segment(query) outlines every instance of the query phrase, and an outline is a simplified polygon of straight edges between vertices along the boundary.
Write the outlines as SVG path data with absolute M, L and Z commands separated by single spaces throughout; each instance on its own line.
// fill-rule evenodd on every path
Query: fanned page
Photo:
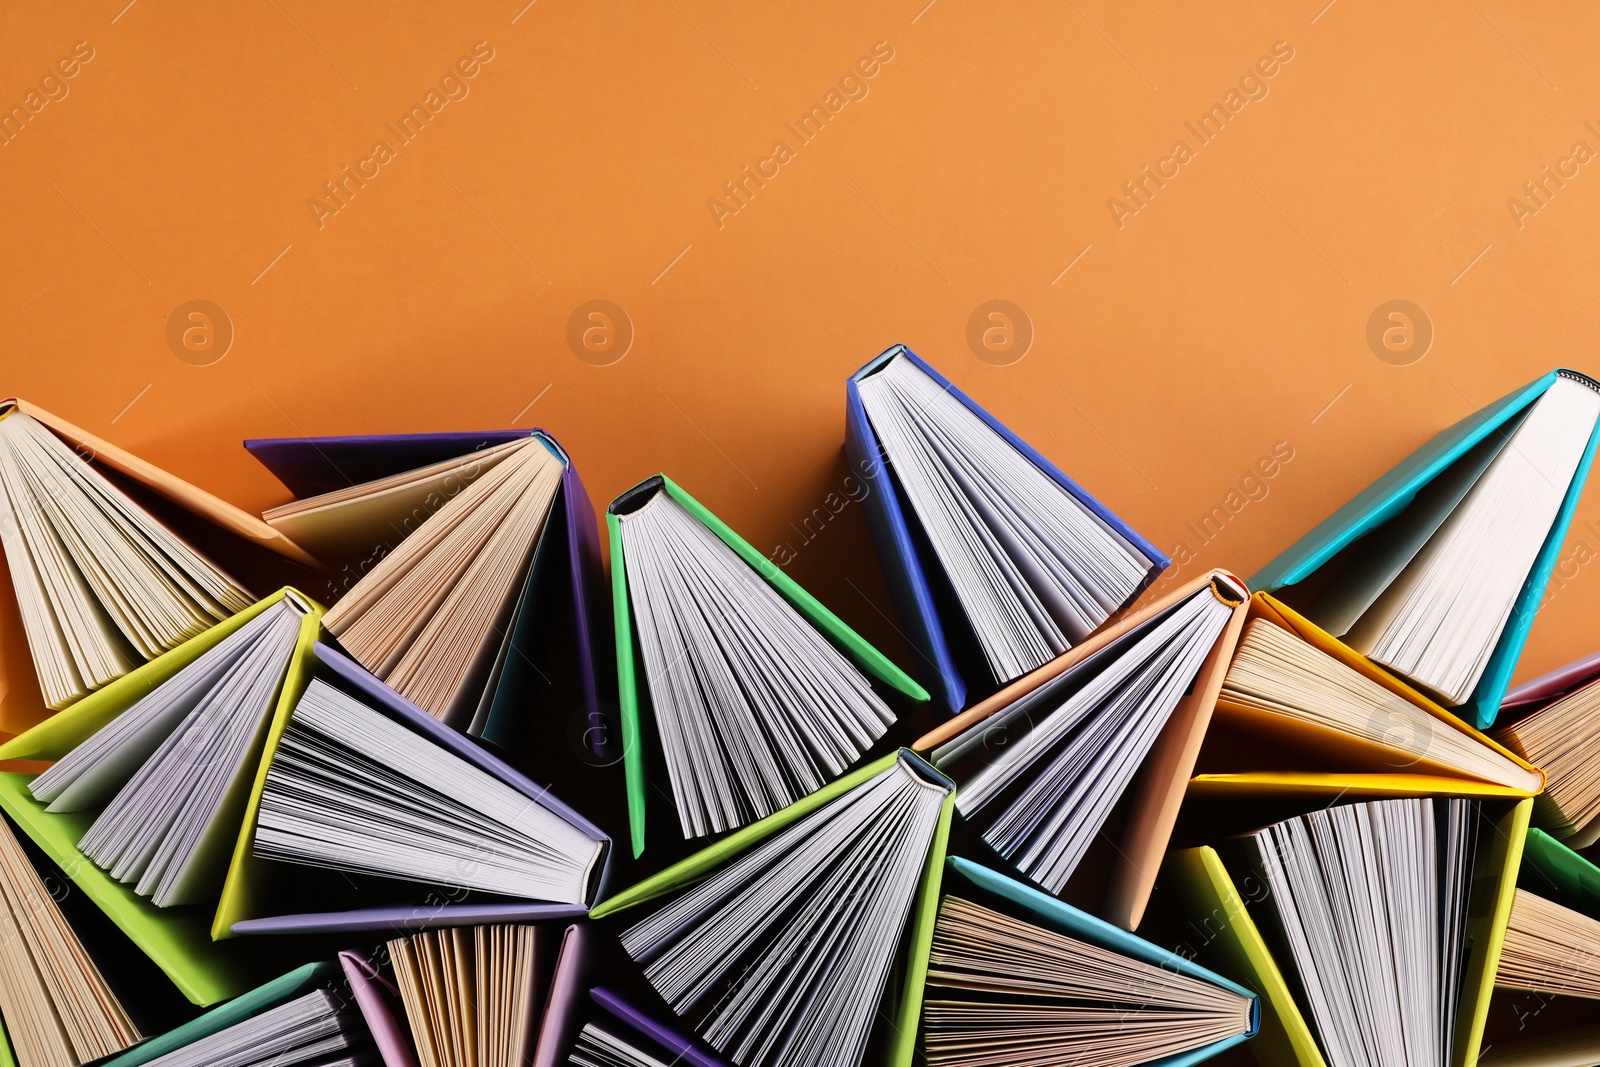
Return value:
M 1133 778 L 1227 624 L 1237 603 L 1224 600 L 1214 585 L 1207 585 L 933 751 L 933 763 L 957 780 L 956 808 L 982 831 L 983 839 L 1027 876 L 1053 892 L 1061 891 Z
M 699 1035 L 741 1067 L 848 1067 L 860 1064 L 895 964 L 948 789 L 925 779 L 902 759 L 758 844 L 622 933 L 623 947 L 674 1011 L 692 1020 Z
M 997 684 L 1007 682 L 1047 662 L 1087 636 L 1133 596 L 1153 566 L 1150 560 L 929 376 L 899 354 L 858 382 L 860 398 L 885 456 L 933 550 Z
M 1018 919 L 957 896 L 946 895 L 941 903 L 929 966 L 923 1018 L 923 1046 L 930 1067 L 1005 1067 L 1023 1062 L 1034 1067 L 1132 1067 L 1195 1050 L 1250 1031 L 1252 1002 L 1235 992 Z
M 142 508 L 37 420 L 14 407 L 0 413 L 0 537 L 45 704 L 58 710 L 252 604 L 254 597 Z
M 89 860 L 160 907 L 215 901 L 243 815 L 249 781 L 253 779 L 282 681 L 291 660 L 308 605 L 290 592 L 100 729 L 28 784 L 31 794 L 53 813 L 103 809 L 77 846 Z
M 421 1067 L 521 1067 L 526 1062 L 546 992 L 537 971 L 542 935 L 538 927 L 523 924 L 468 927 L 429 931 L 388 942 L 389 955 Z
M 8 820 L 0 817 L 0 1019 L 20 1067 L 75 1067 L 125 1049 L 142 1038 L 90 958 L 24 851 Z
M 330 990 L 316 990 L 261 1012 L 200 1040 L 149 1061 L 144 1067 L 355 1067 L 379 1067 L 380 1061 L 372 1046 L 371 1036 L 353 1003 L 347 1004 Z
M 290 539 L 324 559 L 369 553 L 399 542 L 449 500 L 525 443 L 518 440 L 471 452 L 430 465 L 285 504 L 263 512 L 263 519 Z
M 620 516 L 624 566 L 655 721 L 683 834 L 689 839 L 742 826 L 790 804 L 838 776 L 884 734 L 895 717 L 858 669 L 707 527 L 662 490 L 638 510 Z
M 326 614 L 323 623 L 353 657 L 419 707 L 455 725 L 463 725 L 482 694 L 466 691 L 500 646 L 508 617 L 562 484 L 563 465 L 537 437 L 505 444 L 505 455 L 426 519 L 373 568 Z
M 1555 995 L 1600 999 L 1600 921 L 1518 887 L 1515 896 L 1495 982 L 1500 986 Z
M 1600 838 L 1600 683 L 1590 683 L 1494 734 L 1497 739 L 1546 772 L 1546 791 L 1535 799 L 1535 822 L 1574 848 L 1586 848 Z
M 546 807 L 483 770 L 316 677 L 298 702 L 271 762 L 262 793 L 255 838 L 255 855 L 266 859 L 491 893 L 516 898 L 579 904 L 588 903 L 592 875 L 603 854 L 603 845 Z
M 1477 686 L 1569 490 L 1600 415 L 1600 388 L 1591 380 L 1562 373 L 1517 422 L 1466 455 L 1429 490 L 1420 493 L 1405 512 L 1367 536 L 1371 541 L 1333 579 L 1343 598 L 1370 597 L 1371 602 L 1345 630 L 1342 626 L 1353 612 L 1348 606 L 1312 608 L 1312 618 L 1329 621 L 1351 646 L 1410 679 L 1452 705 L 1464 703 Z
M 1363 675 L 1271 621 L 1259 618 L 1249 622 L 1226 676 L 1218 703 L 1342 733 L 1389 753 L 1389 764 L 1397 770 L 1409 768 L 1421 761 L 1445 766 L 1461 774 L 1533 793 L 1541 787 L 1538 773 L 1523 767 L 1466 732 Z
M 591 1022 L 585 1024 L 567 1062 L 575 1067 L 674 1067 L 673 1063 L 652 1054 L 632 1040 L 618 1036 L 606 1027 Z
M 1478 819 L 1476 803 L 1460 799 L 1412 798 L 1370 802 L 1330 808 L 1275 824 L 1239 840 L 1239 861 L 1265 886 L 1260 900 L 1248 907 L 1267 936 L 1330 1067 L 1400 1063 L 1418 1067 L 1449 1067 L 1462 983 L 1467 905 Z

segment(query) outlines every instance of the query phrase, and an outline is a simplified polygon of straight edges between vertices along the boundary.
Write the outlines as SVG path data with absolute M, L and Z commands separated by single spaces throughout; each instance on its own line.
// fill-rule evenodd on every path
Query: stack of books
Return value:
M 1219 568 L 1153 586 L 1170 562 L 1124 520 L 910 350 L 897 345 L 848 378 L 845 447 L 912 670 L 877 648 L 665 473 L 618 493 L 599 520 L 569 452 L 540 429 L 246 440 L 293 499 L 254 517 L 20 399 L 0 407 L 0 1067 L 912 1067 L 1127 1067 L 1255 1060 L 1264 1067 L 1573 1067 L 1600 1062 L 1600 870 L 1584 852 L 1600 840 L 1600 653 L 1508 689 L 1600 440 L 1600 383 L 1556 370 L 1442 432 L 1248 580 Z

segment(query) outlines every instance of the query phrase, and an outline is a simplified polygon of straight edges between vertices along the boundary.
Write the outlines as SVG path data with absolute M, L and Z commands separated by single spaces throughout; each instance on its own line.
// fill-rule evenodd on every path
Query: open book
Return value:
M 531 1051 L 546 996 L 541 956 L 553 955 L 553 945 L 543 943 L 558 931 L 526 924 L 438 929 L 388 941 L 389 956 L 421 1067 L 522 1067 Z
M 141 1040 L 142 1035 L 88 953 L 6 819 L 0 817 L 0 1050 L 8 1039 L 20 1067 L 75 1067 L 120 1051 Z
M 912 643 L 937 670 L 940 701 L 951 712 L 964 708 L 968 687 L 990 691 L 1042 665 L 1084 639 L 1133 598 L 1168 562 L 1160 553 L 902 345 L 869 361 L 847 384 L 847 455 L 873 490 L 865 499 L 877 548 Z
M 1590 680 L 1494 733 L 1494 738 L 1546 772 L 1546 789 L 1535 801 L 1534 822 L 1575 849 L 1586 848 L 1600 839 L 1600 681 Z
M 1557 995 L 1600 999 L 1600 920 L 1522 888 L 1517 888 L 1496 978 L 1498 986 Z
M 254 599 L 247 590 L 128 495 L 68 442 L 15 401 L 0 402 L 0 536 L 44 704 L 55 710 L 65 706 L 249 605 Z
M 601 671 L 596 651 L 606 638 L 600 603 L 604 580 L 593 506 L 573 463 L 553 437 L 541 430 L 500 430 L 245 440 L 245 448 L 298 498 L 264 514 L 273 527 L 307 538 L 309 547 L 338 568 L 335 583 L 346 590 L 408 536 L 507 456 L 505 447 L 537 439 L 562 460 L 561 484 L 524 576 L 517 579 L 514 603 L 500 630 L 492 663 L 465 686 L 479 697 L 469 718 L 464 709 L 451 720 L 471 735 L 511 751 L 522 751 L 535 721 L 578 702 L 588 748 L 603 759 L 613 756 L 615 725 L 602 707 L 611 699 L 610 668 Z
M 1219 705 L 1240 718 L 1248 717 L 1252 730 L 1290 747 L 1312 746 L 1324 753 L 1347 739 L 1385 752 L 1394 768 L 1476 778 L 1535 794 L 1540 788 L 1540 775 L 1475 737 L 1459 723 L 1433 713 L 1372 680 L 1269 619 L 1257 617 L 1248 622 L 1220 692 Z
M 1129 1067 L 1154 1062 L 1198 1062 L 1253 1035 L 1258 1023 L 1257 998 L 1247 989 L 1027 886 L 968 861 L 951 858 L 934 934 L 922 1020 L 924 1052 L 931 1067 L 993 1067 L 998 1064 L 1025 1063 L 1039 1067 Z
M 1516 754 L 1471 727 L 1412 686 L 1356 652 L 1268 594 L 1255 593 L 1244 618 L 1248 642 L 1241 640 L 1216 703 L 1216 713 L 1188 796 L 1257 805 L 1290 796 L 1322 796 L 1329 800 L 1446 794 L 1487 797 L 1528 797 L 1542 789 L 1543 773 Z
M 78 847 L 87 858 L 161 907 L 215 900 L 242 818 L 246 797 L 290 662 L 305 642 L 306 621 L 320 610 L 293 590 L 284 590 L 226 636 L 71 749 L 28 785 L 50 814 L 100 810 Z M 12 748 L 25 751 L 32 741 L 25 734 Z
M 1257 879 L 1260 887 L 1248 909 L 1267 938 L 1328 1063 L 1406 1063 L 1424 1067 L 1451 1067 L 1457 1042 L 1457 1020 L 1466 972 L 1468 904 L 1479 832 L 1477 802 L 1459 798 L 1405 798 L 1335 806 L 1281 822 L 1226 843 L 1236 879 Z
M 623 495 L 609 508 L 621 661 L 633 668 L 635 640 L 640 670 L 624 669 L 624 725 L 634 737 L 640 730 L 639 706 L 646 702 L 683 837 L 696 838 L 733 829 L 774 813 L 840 775 L 882 737 L 896 716 L 873 686 L 869 671 L 903 694 L 922 695 L 919 688 L 765 560 L 752 567 L 750 548 L 665 476 L 657 476 Z M 637 839 L 644 815 L 642 801 L 630 807 Z M 629 780 L 634 793 L 642 793 L 641 774 Z M 628 766 L 644 768 L 642 752 Z
M 696 1033 L 740 1067 L 848 1067 L 862 1062 L 898 957 L 903 955 L 925 885 L 941 860 L 952 784 L 908 751 L 876 764 L 672 868 L 595 909 L 597 918 L 667 893 L 667 900 L 621 933 L 622 946 L 674 1012 L 691 1020 Z M 909 997 L 921 995 L 914 976 L 905 979 Z M 902 1005 L 899 1041 L 916 1018 L 907 1019 Z
M 1250 584 L 1266 591 L 1298 585 L 1296 606 L 1330 633 L 1418 685 L 1448 706 L 1471 704 L 1470 715 L 1480 728 L 1492 724 L 1592 462 L 1600 416 L 1600 384 L 1582 373 L 1556 370 L 1439 434 L 1267 566 Z
M 593 899 L 607 846 L 552 809 L 319 677 L 313 679 L 299 700 L 271 758 L 260 800 L 252 850 L 258 858 L 537 900 L 582 903 Z
M 1245 590 L 1219 574 L 1165 600 L 1050 678 L 990 714 L 959 717 L 960 731 L 936 730 L 931 762 L 958 782 L 956 810 L 981 829 L 984 840 L 1035 882 L 1059 894 L 1143 764 L 1245 602 Z M 1169 811 L 1164 818 L 1143 820 L 1137 829 L 1156 843 L 1155 861 L 1173 815 Z M 1125 919 L 1142 909 L 1142 901 L 1123 908 Z M 1174 753 L 1173 768 L 1183 761 Z
M 350 524 L 348 536 L 364 541 L 394 537 L 392 508 L 399 507 L 405 537 L 344 594 L 323 622 L 351 655 L 413 703 L 458 728 L 482 727 L 493 701 L 493 685 L 504 668 L 514 619 L 529 608 L 523 601 L 536 550 L 556 508 L 567 464 L 548 440 L 529 435 L 438 464 L 285 506 L 273 514 L 274 521 L 300 530 L 307 522 L 330 538 Z M 407 513 L 404 504 L 421 500 Z

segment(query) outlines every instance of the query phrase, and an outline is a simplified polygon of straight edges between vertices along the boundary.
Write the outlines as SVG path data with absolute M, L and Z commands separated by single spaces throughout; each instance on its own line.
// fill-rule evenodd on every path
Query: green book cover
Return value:
M 662 490 L 725 543 L 815 628 L 832 641 L 865 675 L 919 704 L 930 700 L 927 691 L 666 475 L 661 474 L 622 495 L 618 500 L 634 496 L 657 481 Z M 645 849 L 648 785 L 640 707 L 640 689 L 645 683 L 638 670 L 633 633 L 634 629 L 616 500 L 606 515 L 611 557 L 612 589 L 622 733 L 631 840 L 635 857 Z
M 1531 827 L 1526 834 L 1521 866 L 1517 881 L 1519 887 L 1537 895 L 1595 918 L 1600 918 L 1600 868 L 1543 830 Z

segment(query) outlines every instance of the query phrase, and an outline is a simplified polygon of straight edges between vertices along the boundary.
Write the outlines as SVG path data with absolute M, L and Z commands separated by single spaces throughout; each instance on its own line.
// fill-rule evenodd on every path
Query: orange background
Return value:
M 849 488 L 840 451 L 844 377 L 890 343 L 906 342 L 1169 552 L 1185 541 L 1196 553 L 1183 575 L 1222 565 L 1246 575 L 1431 434 L 1557 364 L 1600 373 L 1592 352 L 1600 262 L 1600 163 L 1584 166 L 1519 226 L 1507 202 L 1581 141 L 1600 150 L 1600 72 L 1591 59 L 1600 13 L 1593 5 L 1519 5 L 1497 0 L 1383 6 L 1354 0 L 1129 7 L 1098 0 L 977 6 L 955 0 L 723 6 L 702 0 L 461 3 L 401 16 L 386 5 L 263 0 L 236 5 L 99 0 L 94 4 L 8 3 L 0 39 L 0 104 L 16 105 L 82 40 L 94 55 L 0 150 L 6 255 L 0 257 L 0 385 L 251 510 L 287 495 L 237 444 L 242 437 L 543 425 L 571 450 L 597 504 L 664 468 L 853 624 L 907 663 L 857 505 L 830 514 Z M 1599 646 L 1600 571 L 1572 561 L 1534 629 L 1521 677 Z M 1368 316 L 1394 298 L 1424 308 L 1436 336 L 1420 360 L 1397 367 L 1368 348 Z M 621 361 L 596 367 L 568 346 L 568 317 L 595 298 L 624 308 L 636 336 Z M 994 298 L 1023 308 L 1035 337 L 1022 359 L 996 367 L 968 347 L 968 316 Z M 167 341 L 168 316 L 194 298 L 220 305 L 237 333 L 227 354 L 178 357 Z M 1281 40 L 1294 54 L 1209 144 L 1185 130 Z M 409 144 L 387 130 L 481 40 L 494 54 Z M 894 54 L 808 145 L 786 130 L 880 42 Z M 1206 544 L 1184 526 L 1212 510 L 1281 441 L 1294 457 Z M 1182 138 L 1194 156 L 1120 229 L 1106 203 Z M 706 202 L 782 139 L 794 156 L 721 227 Z M 335 215 L 307 206 L 382 138 L 394 155 Z M 1600 493 L 1581 504 L 1568 549 L 1600 547 Z

